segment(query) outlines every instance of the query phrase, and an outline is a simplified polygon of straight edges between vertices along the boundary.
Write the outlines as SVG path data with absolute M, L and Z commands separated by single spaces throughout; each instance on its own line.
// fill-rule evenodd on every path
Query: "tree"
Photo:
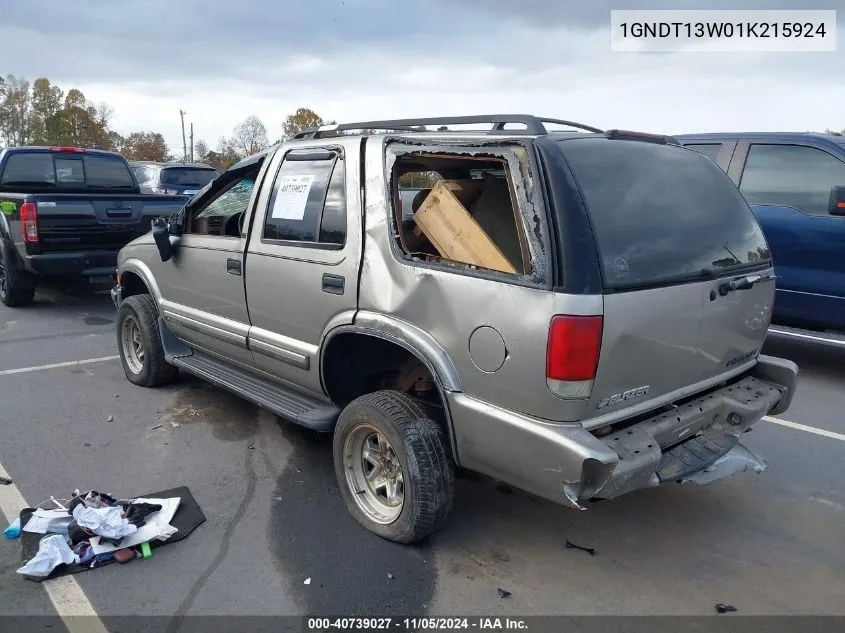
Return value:
M 150 161 L 164 162 L 167 158 L 167 146 L 164 138 L 160 133 L 150 132 L 133 132 L 126 136 L 124 140 L 122 153 L 127 160 Z
M 325 122 L 319 115 L 309 108 L 299 108 L 295 113 L 288 116 L 283 124 L 283 130 L 285 137 L 290 137 L 306 129 L 317 126 L 332 124 L 334 122 Z
M 251 115 L 234 129 L 230 144 L 240 156 L 247 156 L 252 155 L 261 151 L 267 147 L 268 141 L 266 128 L 262 122 L 256 116 Z
M 48 145 L 57 140 L 60 132 L 57 115 L 63 107 L 64 92 L 57 86 L 52 85 L 48 79 L 43 77 L 35 80 L 32 87 L 32 109 L 34 114 L 32 136 L 32 143 L 39 145 Z
M 218 142 L 216 151 L 209 151 L 206 156 L 205 162 L 213 167 L 222 173 L 238 162 L 241 158 L 235 150 L 230 139 L 221 136 Z
M 6 146 L 26 145 L 30 141 L 32 121 L 32 105 L 29 82 L 22 78 L 18 78 L 10 74 L 5 79 L 0 87 L 0 135 Z
M 209 149 L 207 143 L 201 139 L 195 142 L 194 149 L 194 161 L 202 163 L 207 163 L 208 161 Z

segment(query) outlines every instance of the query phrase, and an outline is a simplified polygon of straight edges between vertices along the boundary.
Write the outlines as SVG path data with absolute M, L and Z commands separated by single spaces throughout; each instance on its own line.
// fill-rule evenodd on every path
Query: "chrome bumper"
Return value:
M 591 499 L 612 499 L 633 491 L 672 482 L 709 483 L 743 470 L 763 471 L 766 467 L 762 459 L 740 444 L 739 437 L 751 426 L 767 414 L 782 412 L 788 407 L 795 389 L 797 368 L 793 363 L 762 357 L 758 367 L 731 384 L 600 438 L 576 424 L 555 424 L 503 410 L 460 393 L 448 394 L 457 456 L 460 465 L 506 482 L 533 494 L 580 509 Z

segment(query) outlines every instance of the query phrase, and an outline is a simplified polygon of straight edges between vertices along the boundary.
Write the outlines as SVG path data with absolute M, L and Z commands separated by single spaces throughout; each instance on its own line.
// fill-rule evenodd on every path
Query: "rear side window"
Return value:
M 305 155 L 290 154 L 285 159 L 275 180 L 263 231 L 263 240 L 303 242 L 332 245 L 344 245 L 346 236 L 346 221 L 345 168 L 342 156 L 334 152 L 329 159 L 301 160 Z
M 832 186 L 845 185 L 845 163 L 825 151 L 812 147 L 796 145 L 751 144 L 740 184 L 740 190 L 750 204 L 766 204 L 793 207 L 812 215 L 827 215 Z
M 219 175 L 217 171 L 211 169 L 181 168 L 166 168 L 161 171 L 161 176 L 160 180 L 162 185 L 170 185 L 194 187 L 202 188 Z
M 636 141 L 583 138 L 560 141 L 558 145 L 572 170 L 589 213 L 603 263 L 605 285 L 608 290 L 624 290 L 711 278 L 732 268 L 770 261 L 771 257 L 764 237 L 748 205 L 726 174 L 710 160 L 697 152 L 675 146 Z
M 110 155 L 71 153 L 30 152 L 32 153 L 14 153 L 9 156 L 0 179 L 0 184 L 57 188 L 134 188 L 135 185 L 129 168 L 122 158 Z

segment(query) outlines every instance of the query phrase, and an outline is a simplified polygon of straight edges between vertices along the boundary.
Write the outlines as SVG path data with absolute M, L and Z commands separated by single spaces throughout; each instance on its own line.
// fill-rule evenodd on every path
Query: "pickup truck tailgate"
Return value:
M 154 218 L 170 215 L 181 207 L 181 199 L 155 196 L 82 196 L 74 197 L 66 194 L 52 199 L 48 196 L 37 196 L 37 205 L 40 245 L 46 251 L 93 249 L 118 249 L 130 241 L 150 231 L 150 223 Z

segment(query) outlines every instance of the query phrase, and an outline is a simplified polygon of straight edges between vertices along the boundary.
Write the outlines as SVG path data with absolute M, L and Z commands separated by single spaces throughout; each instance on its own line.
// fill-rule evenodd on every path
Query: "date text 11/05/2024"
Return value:
M 401 618 L 378 617 L 366 618 L 344 618 L 308 618 L 307 627 L 309 631 L 338 631 L 342 630 L 357 631 L 397 630 L 402 631 L 443 631 L 486 630 L 499 631 L 509 630 L 530 631 L 525 619 L 507 617 L 477 617 L 473 618 L 459 617 L 423 617 Z

